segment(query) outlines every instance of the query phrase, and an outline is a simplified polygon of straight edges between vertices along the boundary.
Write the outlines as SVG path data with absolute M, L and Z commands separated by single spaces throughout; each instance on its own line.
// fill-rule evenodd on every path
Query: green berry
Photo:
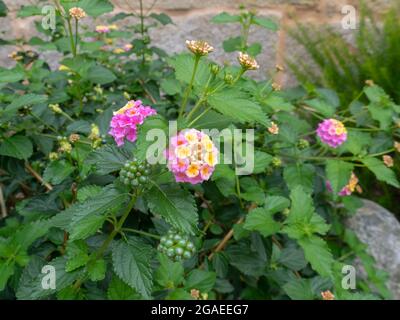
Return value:
M 195 248 L 193 243 L 189 239 L 186 235 L 180 233 L 174 230 L 170 230 L 169 232 L 160 239 L 160 243 L 158 247 L 159 251 L 166 253 L 171 259 L 175 261 L 179 261 L 191 258 L 195 252 Z

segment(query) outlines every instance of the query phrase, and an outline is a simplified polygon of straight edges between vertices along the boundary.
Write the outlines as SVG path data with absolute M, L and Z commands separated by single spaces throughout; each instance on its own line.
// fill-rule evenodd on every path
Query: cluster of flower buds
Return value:
M 139 161 L 136 158 L 126 162 L 124 166 L 120 171 L 119 175 L 122 182 L 126 185 L 135 188 L 139 186 L 143 186 L 148 183 L 148 178 L 151 173 L 151 165 L 144 161 L 143 162 Z
M 77 20 L 84 19 L 82 18 L 86 17 L 86 13 L 82 8 L 76 7 L 72 7 L 74 8 L 69 9 L 69 13 L 71 17 L 75 18 Z
M 242 52 L 239 52 L 238 60 L 243 69 L 248 70 L 255 70 L 259 68 L 259 66 L 257 62 L 254 58 L 247 54 Z
M 169 230 L 167 235 L 163 236 L 160 241 L 158 248 L 159 251 L 165 254 L 170 258 L 175 261 L 179 261 L 189 259 L 192 257 L 195 252 L 195 247 L 188 237 L 174 230 Z
M 270 133 L 274 135 L 280 134 L 279 133 L 279 128 L 277 124 L 271 121 L 271 123 L 270 127 L 268 127 L 269 134 Z
M 186 43 L 187 48 L 193 53 L 196 55 L 200 56 L 204 56 L 213 51 L 215 49 L 205 41 L 195 40 L 187 40 Z
M 72 149 L 72 146 L 70 142 L 69 142 L 67 137 L 58 136 L 57 138 L 59 145 L 58 152 L 63 153 L 71 153 Z

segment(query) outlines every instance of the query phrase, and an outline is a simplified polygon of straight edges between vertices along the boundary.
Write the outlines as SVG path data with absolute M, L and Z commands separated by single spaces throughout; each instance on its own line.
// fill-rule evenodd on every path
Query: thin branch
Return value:
M 2 185 L 0 183 L 0 202 L 1 212 L 1 216 L 3 219 L 7 217 L 7 211 L 6 207 L 5 200 L 2 189 Z
M 49 183 L 45 182 L 43 178 L 31 167 L 29 163 L 27 163 L 26 162 L 25 167 L 30 174 L 34 177 L 43 185 L 44 185 L 48 192 L 53 190 L 53 188 Z

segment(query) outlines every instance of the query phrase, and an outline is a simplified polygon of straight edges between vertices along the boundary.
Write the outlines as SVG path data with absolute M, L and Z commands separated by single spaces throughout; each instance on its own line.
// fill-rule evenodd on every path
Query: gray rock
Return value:
M 393 214 L 379 205 L 369 200 L 363 200 L 364 206 L 357 210 L 356 214 L 347 221 L 348 227 L 354 231 L 360 240 L 368 246 L 368 252 L 376 261 L 376 266 L 389 274 L 388 288 L 392 291 L 394 299 L 400 299 L 400 224 Z

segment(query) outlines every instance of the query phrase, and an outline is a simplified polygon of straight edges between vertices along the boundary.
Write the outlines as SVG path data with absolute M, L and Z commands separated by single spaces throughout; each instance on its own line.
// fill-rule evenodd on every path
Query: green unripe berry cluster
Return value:
M 308 141 L 304 139 L 301 139 L 299 140 L 297 145 L 300 150 L 307 149 L 310 145 Z
M 141 162 L 136 159 L 132 159 L 134 160 L 127 161 L 124 166 L 120 171 L 120 178 L 123 184 L 131 187 L 135 187 L 142 186 L 148 183 L 148 178 L 151 173 L 151 165 L 145 161 Z
M 195 252 L 195 248 L 194 244 L 190 241 L 188 237 L 174 230 L 170 230 L 167 234 L 161 238 L 158 248 L 159 251 L 165 254 L 174 261 L 179 261 L 189 259 L 192 257 Z

